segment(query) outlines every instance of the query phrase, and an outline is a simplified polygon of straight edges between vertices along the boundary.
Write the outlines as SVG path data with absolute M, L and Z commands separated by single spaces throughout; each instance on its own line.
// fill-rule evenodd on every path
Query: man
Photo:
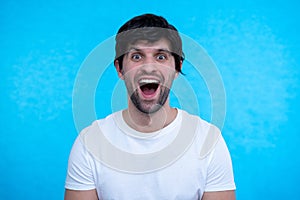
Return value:
M 120 28 L 116 37 L 116 58 L 114 62 L 118 75 L 125 83 L 128 95 L 128 108 L 110 115 L 104 119 L 98 120 L 82 131 L 75 142 L 70 155 L 66 183 L 65 200 L 118 199 L 158 199 L 172 199 L 185 200 L 189 199 L 216 200 L 235 200 L 235 186 L 229 152 L 219 130 L 214 126 L 204 121 L 197 116 L 193 116 L 184 111 L 170 106 L 169 101 L 169 94 L 173 81 L 181 72 L 183 60 L 182 42 L 177 30 L 162 17 L 150 14 L 145 14 L 131 19 Z

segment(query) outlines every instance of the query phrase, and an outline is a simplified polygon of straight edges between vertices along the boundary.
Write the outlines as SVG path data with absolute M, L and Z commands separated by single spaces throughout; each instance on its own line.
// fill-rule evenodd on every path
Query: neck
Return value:
M 148 133 L 160 130 L 168 125 L 176 118 L 177 114 L 177 109 L 173 108 L 169 106 L 169 102 L 167 100 L 166 104 L 157 111 L 155 113 L 147 114 L 140 111 L 133 105 L 129 104 L 128 109 L 124 110 L 123 113 L 123 117 L 126 123 L 132 128 L 140 132 Z

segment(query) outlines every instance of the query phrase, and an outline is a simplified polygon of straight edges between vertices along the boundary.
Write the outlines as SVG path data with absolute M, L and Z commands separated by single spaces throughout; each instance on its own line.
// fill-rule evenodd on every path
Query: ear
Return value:
M 120 68 L 119 61 L 118 60 L 114 60 L 114 65 L 116 69 L 118 76 L 120 79 L 124 80 L 124 78 L 122 70 Z
M 180 71 L 182 68 L 183 61 L 181 59 L 180 64 Z M 179 74 L 179 73 L 180 72 L 176 71 L 175 78 L 177 78 Z

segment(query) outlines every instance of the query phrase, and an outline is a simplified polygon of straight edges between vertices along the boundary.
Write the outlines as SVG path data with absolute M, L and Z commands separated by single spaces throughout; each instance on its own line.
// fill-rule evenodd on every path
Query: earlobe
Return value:
M 180 61 L 180 70 L 181 72 L 183 61 Z M 178 70 L 177 72 L 176 70 L 175 78 L 177 78 L 179 74 Z
M 121 69 L 120 68 L 119 62 L 120 61 L 116 60 L 114 61 L 114 65 L 118 74 L 118 77 L 123 80 L 124 80 L 123 73 Z
M 180 70 L 182 70 L 183 60 L 181 60 L 180 63 Z

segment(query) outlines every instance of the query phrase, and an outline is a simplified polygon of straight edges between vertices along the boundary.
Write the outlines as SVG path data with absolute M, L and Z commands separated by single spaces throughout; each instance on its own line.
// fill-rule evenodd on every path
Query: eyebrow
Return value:
M 153 48 L 154 49 L 158 52 L 166 52 L 164 53 L 172 54 L 172 52 L 167 49 L 161 48 L 157 49 Z M 129 49 L 127 53 L 134 51 L 140 52 L 144 50 L 139 48 L 133 47 L 129 48 Z

